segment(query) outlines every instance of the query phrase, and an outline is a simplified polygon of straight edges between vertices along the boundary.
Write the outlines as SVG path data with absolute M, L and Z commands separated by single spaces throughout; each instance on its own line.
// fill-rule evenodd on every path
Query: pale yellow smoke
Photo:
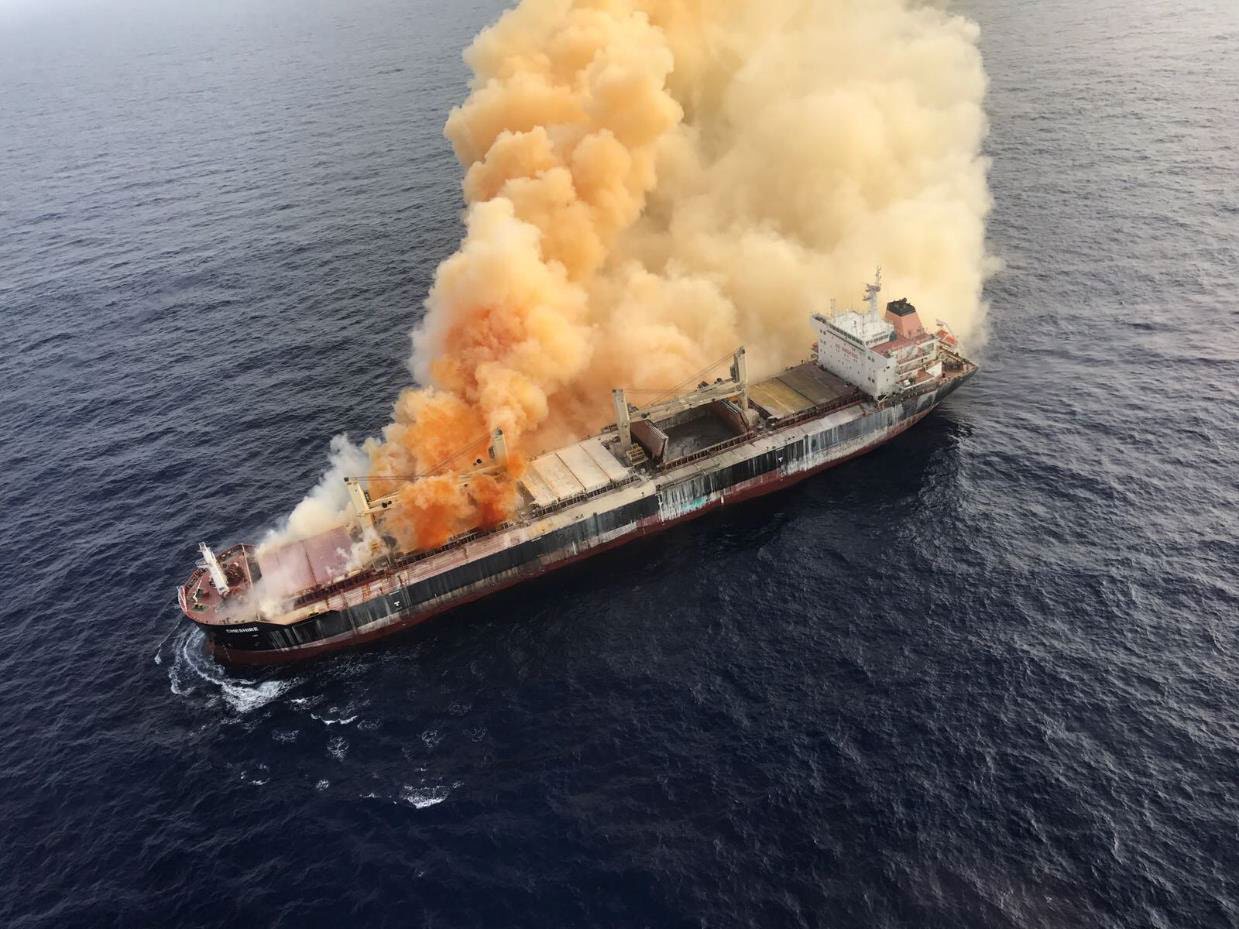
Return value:
M 986 86 L 974 23 L 933 6 L 900 0 L 650 0 L 644 4 L 676 55 L 671 89 L 687 113 L 684 122 L 659 145 L 658 182 L 642 219 L 616 243 L 606 275 L 592 292 L 591 309 L 622 365 L 615 378 L 651 365 L 650 352 L 678 359 L 693 345 L 704 362 L 743 342 L 762 372 L 804 358 L 810 339 L 808 315 L 829 309 L 831 299 L 855 303 L 875 266 L 882 265 L 889 295 L 912 298 L 930 323 L 943 318 L 973 348 L 984 337 L 982 287 L 986 264 L 984 234 L 990 201 L 981 149 L 986 130 L 983 102 Z
M 452 474 L 473 465 L 487 432 L 501 428 L 514 450 L 536 446 L 535 435 L 556 421 L 556 409 L 587 376 L 599 345 L 589 303 L 590 286 L 606 267 L 619 235 L 640 217 L 654 182 L 659 146 L 684 115 L 666 85 L 674 62 L 666 37 L 631 0 L 526 0 L 481 34 L 465 55 L 475 75 L 469 99 L 451 114 L 445 131 L 466 171 L 467 235 L 459 252 L 441 265 L 428 301 L 426 321 L 415 335 L 414 369 L 424 388 L 408 391 L 397 401 L 395 418 L 373 456 L 375 475 L 427 475 L 402 489 L 386 525 L 404 546 L 430 547 L 465 529 L 501 521 L 516 502 L 514 493 L 503 494 L 487 480 L 460 482 Z M 400 485 L 380 478 L 370 488 L 375 495 L 396 491 Z M 471 450 L 452 459 L 455 448 Z
M 606 421 L 611 387 L 667 388 L 740 344 L 748 346 L 758 374 L 801 360 L 810 348 L 809 314 L 853 301 L 878 264 L 883 267 L 890 296 L 909 296 L 929 323 L 943 318 L 973 347 L 983 336 L 984 228 L 989 202 L 983 158 L 985 79 L 973 23 L 912 0 L 523 0 L 477 38 L 465 56 L 474 74 L 470 97 L 450 117 L 445 131 L 466 171 L 467 233 L 460 250 L 440 267 L 414 345 L 413 368 L 422 387 L 404 392 L 382 442 L 372 449 L 375 494 L 399 493 L 386 527 L 407 547 L 428 547 L 476 525 L 502 521 L 516 503 L 510 479 L 467 482 L 457 476 L 484 456 L 486 432 L 501 427 L 518 453 L 513 461 L 595 429 Z

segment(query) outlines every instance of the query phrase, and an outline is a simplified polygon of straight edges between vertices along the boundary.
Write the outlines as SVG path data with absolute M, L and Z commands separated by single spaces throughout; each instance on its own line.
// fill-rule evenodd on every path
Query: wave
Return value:
M 237 713 L 246 714 L 269 704 L 302 683 L 302 678 L 249 682 L 229 678 L 225 672 L 206 657 L 203 647 L 205 636 L 200 630 L 193 628 L 184 630 L 171 640 L 172 662 L 167 666 L 171 692 L 177 696 L 191 697 L 207 693 L 207 705 L 220 700 Z M 156 654 L 156 664 L 162 664 L 162 655 Z
M 454 786 L 440 785 L 428 787 L 414 787 L 410 785 L 404 785 L 399 798 L 401 802 L 408 804 L 417 809 L 423 809 L 444 802 L 450 794 Z

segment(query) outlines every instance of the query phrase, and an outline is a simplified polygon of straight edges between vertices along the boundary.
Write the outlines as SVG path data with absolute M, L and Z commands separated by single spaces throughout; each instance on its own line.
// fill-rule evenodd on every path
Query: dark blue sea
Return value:
M 773 497 L 741 506 L 472 607 L 374 648 L 279 673 L 231 674 L 206 661 L 173 602 L 199 542 L 254 538 L 317 480 L 333 433 L 373 434 L 387 419 L 433 270 L 460 239 L 460 174 L 440 126 L 466 91 L 460 49 L 501 8 L 497 0 L 226 0 L 204 3 L 10 1 L 0 5 L 0 919 L 2 927 L 944 927 L 1237 927 L 1239 916 L 1239 6 L 1231 0 L 970 0 L 991 75 L 992 250 L 1006 266 L 989 284 L 990 334 L 982 374 L 925 423 L 875 454 Z

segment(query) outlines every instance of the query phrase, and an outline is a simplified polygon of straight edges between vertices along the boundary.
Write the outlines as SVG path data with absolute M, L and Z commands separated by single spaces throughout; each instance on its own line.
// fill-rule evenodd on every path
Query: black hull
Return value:
M 301 661 L 391 635 L 463 605 L 730 504 L 771 493 L 864 454 L 896 437 L 933 411 L 938 404 L 972 376 L 971 370 L 942 385 L 938 390 L 838 426 L 815 431 L 804 427 L 785 444 L 715 470 L 707 469 L 659 487 L 655 493 L 619 507 L 591 514 L 568 526 L 350 606 L 327 611 L 293 624 L 253 622 L 235 626 L 198 625 L 207 633 L 208 651 L 225 664 L 263 665 Z

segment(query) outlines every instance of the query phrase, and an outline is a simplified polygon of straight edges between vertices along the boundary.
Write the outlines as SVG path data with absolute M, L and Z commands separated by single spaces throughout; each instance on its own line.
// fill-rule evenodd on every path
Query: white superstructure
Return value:
M 855 312 L 846 312 L 829 319 L 815 314 L 813 321 L 818 336 L 816 361 L 826 370 L 855 385 L 865 393 L 874 398 L 885 396 L 895 390 L 897 367 L 894 359 L 879 354 L 872 350 L 874 346 L 890 342 L 894 334 L 893 326 L 881 319 Z
M 813 323 L 818 336 L 815 359 L 821 367 L 854 385 L 874 399 L 884 398 L 901 389 L 907 389 L 926 379 L 940 377 L 943 368 L 938 356 L 938 338 L 924 330 L 915 308 L 904 299 L 888 305 L 885 315 L 878 313 L 878 298 L 881 288 L 880 272 L 878 282 L 867 287 L 866 298 L 871 310 L 867 313 L 849 311 L 829 317 L 818 314 L 813 316 Z

